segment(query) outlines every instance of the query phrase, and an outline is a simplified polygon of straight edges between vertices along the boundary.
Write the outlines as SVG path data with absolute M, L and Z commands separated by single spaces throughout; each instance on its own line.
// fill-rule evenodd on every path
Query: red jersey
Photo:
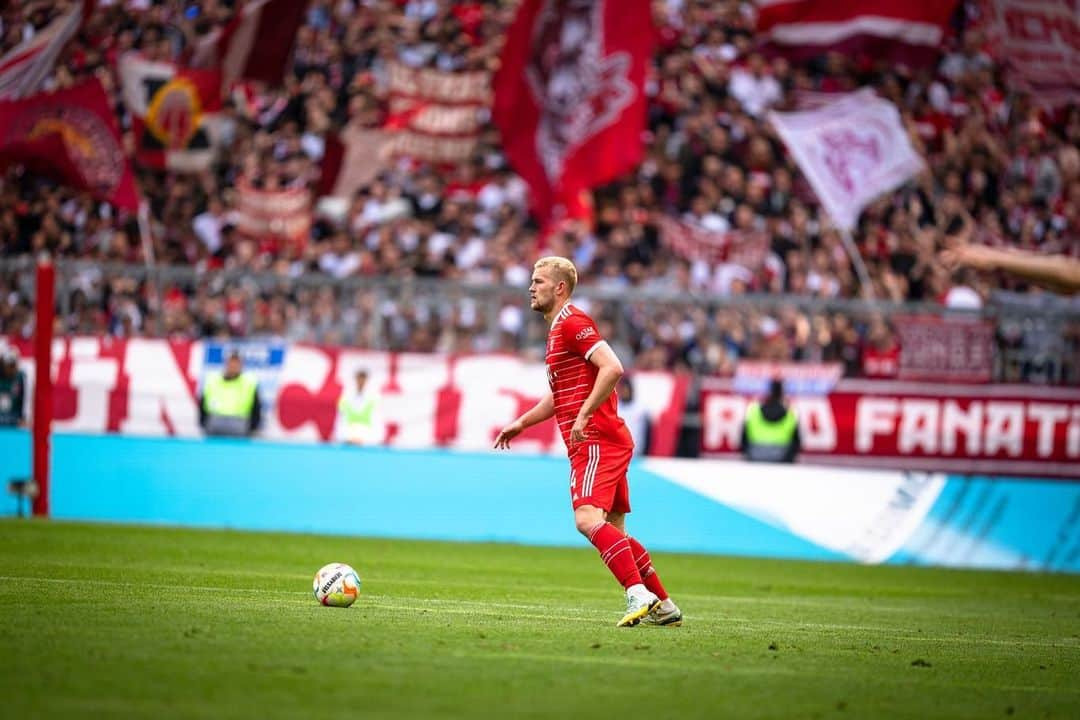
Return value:
M 568 302 L 556 316 L 549 331 L 546 354 L 547 375 L 553 396 L 555 419 L 569 454 L 573 455 L 575 450 L 570 441 L 570 432 L 582 406 L 592 390 L 598 374 L 598 368 L 589 361 L 591 354 L 603 341 L 592 318 Z M 633 440 L 623 421 L 618 415 L 617 396 L 614 390 L 589 419 L 585 432 L 587 441 L 633 447 Z

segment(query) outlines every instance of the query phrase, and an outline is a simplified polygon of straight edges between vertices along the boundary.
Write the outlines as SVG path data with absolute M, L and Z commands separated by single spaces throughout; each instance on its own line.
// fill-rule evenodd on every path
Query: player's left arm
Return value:
M 582 442 L 585 438 L 585 429 L 589 420 L 599 407 L 604 403 L 614 390 L 619 380 L 624 375 L 624 369 L 620 361 L 614 352 L 606 342 L 601 340 L 590 350 L 587 357 L 588 361 L 598 368 L 597 376 L 591 391 L 582 406 L 571 430 L 571 442 Z

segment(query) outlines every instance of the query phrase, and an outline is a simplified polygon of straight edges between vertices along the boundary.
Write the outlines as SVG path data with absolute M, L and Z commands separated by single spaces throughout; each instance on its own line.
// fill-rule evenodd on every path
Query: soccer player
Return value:
M 563 257 L 544 257 L 535 264 L 530 287 L 530 306 L 550 323 L 546 355 L 550 391 L 538 404 L 501 430 L 495 441 L 495 448 L 509 448 L 511 440 L 527 428 L 554 416 L 568 451 L 571 466 L 570 487 L 576 527 L 598 550 L 606 566 L 626 591 L 627 610 L 616 626 L 627 627 L 642 623 L 673 626 L 682 624 L 682 613 L 667 594 L 645 548 L 625 531 L 625 515 L 630 512 L 627 472 L 635 444 L 625 424 L 618 414 L 615 387 L 624 370 L 618 358 L 600 335 L 592 318 L 569 302 L 578 280 L 575 266 Z

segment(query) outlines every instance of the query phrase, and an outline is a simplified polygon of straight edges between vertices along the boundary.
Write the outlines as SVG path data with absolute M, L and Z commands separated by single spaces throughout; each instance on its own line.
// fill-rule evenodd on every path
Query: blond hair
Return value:
M 558 256 L 548 256 L 540 259 L 534 264 L 534 270 L 543 268 L 550 270 L 556 282 L 561 281 L 566 282 L 568 290 L 568 295 L 572 294 L 576 286 L 577 280 L 577 271 L 574 265 L 569 259 Z

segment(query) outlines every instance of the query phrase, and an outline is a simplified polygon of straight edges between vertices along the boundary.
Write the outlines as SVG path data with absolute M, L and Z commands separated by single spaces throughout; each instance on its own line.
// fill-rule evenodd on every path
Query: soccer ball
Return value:
M 331 563 L 321 568 L 315 575 L 313 583 L 313 592 L 317 601 L 326 606 L 341 607 L 349 607 L 356 601 L 361 582 L 358 575 L 354 569 L 345 563 Z

